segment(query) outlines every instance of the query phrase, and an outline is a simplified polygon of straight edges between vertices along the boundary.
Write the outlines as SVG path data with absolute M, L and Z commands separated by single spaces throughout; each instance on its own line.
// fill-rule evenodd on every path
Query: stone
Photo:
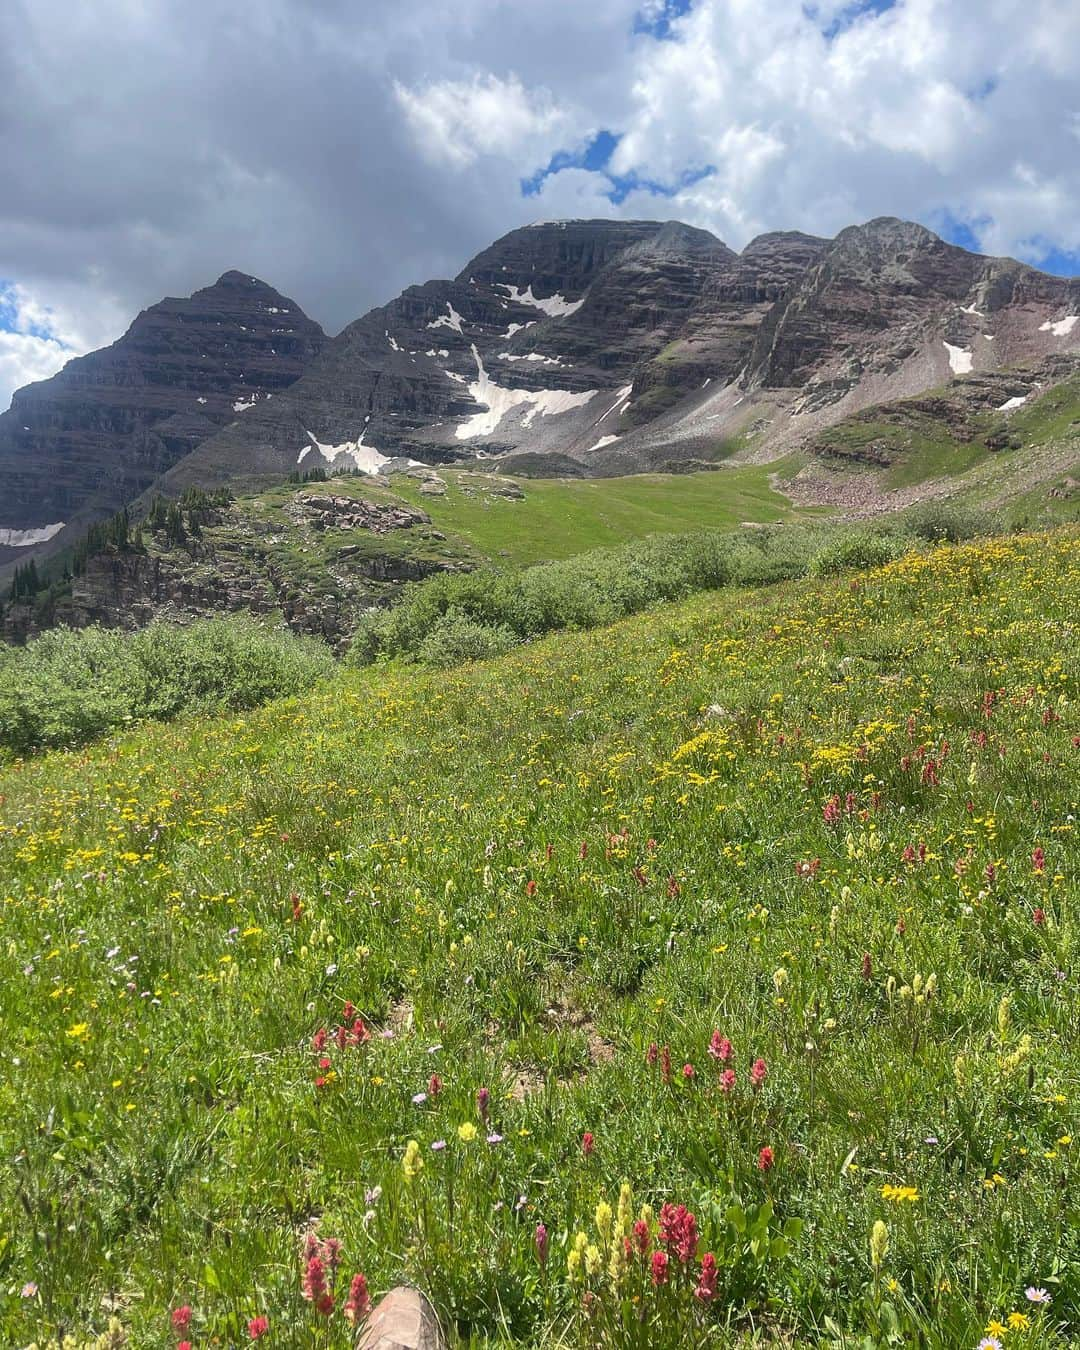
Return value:
M 388 1293 L 376 1306 L 367 1319 L 357 1340 L 356 1350 L 447 1350 L 447 1343 L 431 1304 L 419 1290 L 405 1286 L 399 1286 Z

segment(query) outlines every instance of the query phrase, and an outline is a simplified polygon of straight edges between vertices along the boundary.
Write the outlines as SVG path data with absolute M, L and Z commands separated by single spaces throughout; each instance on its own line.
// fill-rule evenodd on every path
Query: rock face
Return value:
M 366 610 L 391 602 L 404 584 L 445 570 L 467 570 L 472 560 L 442 546 L 444 536 L 430 528 L 430 517 L 418 508 L 299 488 L 271 517 L 256 515 L 239 503 L 199 511 L 197 532 L 189 515 L 183 541 L 171 540 L 164 529 L 143 529 L 136 547 L 105 547 L 88 557 L 84 569 L 58 599 L 6 604 L 0 614 L 0 639 L 19 645 L 52 626 L 136 629 L 160 619 L 181 623 L 221 613 L 240 612 L 277 617 L 294 631 L 321 638 L 341 649 Z
M 423 511 L 340 496 L 318 496 L 310 494 L 298 495 L 290 513 L 294 519 L 304 520 L 317 530 L 368 530 L 376 534 L 385 534 L 392 530 L 406 529 L 418 524 L 430 524 L 430 517 Z
M 325 334 L 295 303 L 252 276 L 233 271 L 186 299 L 165 299 L 139 315 L 124 336 L 107 348 L 71 361 L 53 378 L 19 389 L 0 423 L 0 564 L 29 557 L 35 537 L 54 548 L 133 500 L 205 439 L 279 395 L 292 384 L 323 346 Z
M 805 433 L 871 403 L 919 392 L 969 371 L 988 370 L 1080 346 L 1080 284 L 950 246 L 922 226 L 885 218 L 844 231 L 832 241 L 792 232 L 762 235 L 737 254 L 710 234 L 676 222 L 561 221 L 515 230 L 472 260 L 455 280 L 426 282 L 356 322 L 335 339 L 289 392 L 208 440 L 167 476 L 174 486 L 282 473 L 300 463 L 376 470 L 401 457 L 430 465 L 493 456 L 510 472 L 610 474 L 715 461 L 726 439 L 760 423 L 780 455 Z
M 775 258 L 767 252 L 746 262 L 709 233 L 675 222 L 568 221 L 516 229 L 472 260 L 453 281 L 427 282 L 356 322 L 335 339 L 288 394 L 207 442 L 169 476 L 174 485 L 223 480 L 238 473 L 273 474 L 314 462 L 371 469 L 396 456 L 436 464 L 509 453 L 570 455 L 581 460 L 638 398 L 643 406 L 629 420 L 644 420 L 679 397 L 703 370 L 719 379 L 728 377 L 748 356 L 753 330 L 777 287 Z M 685 332 L 690 359 L 674 361 L 671 346 Z M 786 275 L 807 250 L 800 242 L 780 266 Z

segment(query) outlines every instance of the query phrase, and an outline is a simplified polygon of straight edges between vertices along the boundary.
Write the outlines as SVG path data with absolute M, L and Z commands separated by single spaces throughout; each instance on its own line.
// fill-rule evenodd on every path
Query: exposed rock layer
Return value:
M 92 521 L 111 514 L 133 500 L 208 437 L 282 393 L 321 349 L 326 335 L 295 303 L 255 278 L 233 270 L 187 299 L 165 299 L 139 315 L 123 337 L 109 347 L 69 362 L 58 375 L 15 392 L 11 408 L 0 417 L 0 527 L 24 531 L 66 523 L 48 543 L 55 550 Z M 0 546 L 0 564 L 28 556 L 28 549 Z

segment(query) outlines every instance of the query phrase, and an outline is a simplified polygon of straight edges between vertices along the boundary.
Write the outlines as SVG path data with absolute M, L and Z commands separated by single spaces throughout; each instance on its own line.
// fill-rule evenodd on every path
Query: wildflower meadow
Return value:
M 18 1347 L 351 1347 L 380 1294 L 405 1281 L 427 1293 L 454 1346 L 1064 1348 L 1080 1340 L 1078 785 L 1077 651 L 1080 531 L 1069 529 L 914 549 L 876 569 L 692 597 L 589 632 L 557 634 L 491 661 L 435 671 L 388 663 L 348 670 L 258 710 L 141 726 L 82 749 L 14 760 L 0 770 L 0 1345 Z

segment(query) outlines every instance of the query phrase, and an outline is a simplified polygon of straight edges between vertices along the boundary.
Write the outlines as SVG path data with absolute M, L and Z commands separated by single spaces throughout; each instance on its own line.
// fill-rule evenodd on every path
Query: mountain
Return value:
M 232 270 L 187 299 L 168 298 L 141 313 L 122 337 L 110 346 L 69 362 L 56 376 L 16 391 L 10 409 L 0 417 L 0 564 L 25 558 L 41 543 L 57 548 L 91 523 L 124 507 L 200 444 L 243 413 L 281 394 L 316 356 L 326 340 L 323 331 L 295 303 L 256 278 Z
M 1049 276 L 1014 260 L 985 257 L 946 243 L 921 225 L 881 217 L 827 239 L 796 232 L 762 234 L 738 253 L 706 231 L 673 221 L 553 221 L 512 230 L 473 258 L 455 278 L 414 285 L 330 339 L 292 302 L 246 274 L 231 271 L 187 300 L 166 300 L 142 314 L 114 346 L 72 362 L 55 378 L 21 390 L 0 422 L 0 567 L 66 546 L 91 522 L 161 490 L 174 499 L 193 486 L 244 491 L 277 485 L 297 471 L 382 473 L 466 466 L 524 478 L 596 478 L 799 460 L 796 499 L 812 506 L 852 499 L 836 476 L 882 461 L 843 449 L 863 445 L 865 427 L 886 424 L 891 479 L 916 483 L 914 461 L 943 474 L 971 456 L 953 454 L 947 422 L 918 442 L 938 449 L 913 460 L 903 400 L 979 380 L 991 400 L 997 374 L 1015 392 L 988 406 L 972 443 L 992 449 L 1017 438 L 996 423 L 1013 415 L 1016 402 L 1074 374 L 1068 359 L 1080 351 L 1080 280 Z M 1068 473 L 1071 449 L 1050 438 L 1044 463 Z
M 737 254 L 710 234 L 676 222 L 557 221 L 515 230 L 473 259 L 455 279 L 416 286 L 344 329 L 285 395 L 207 440 L 166 478 L 171 487 L 280 474 L 299 465 L 356 466 L 370 473 L 401 457 L 430 465 L 494 457 L 506 471 L 608 475 L 715 461 L 728 453 L 733 438 L 752 439 L 764 456 L 779 456 L 821 427 L 872 404 L 920 392 L 951 378 L 1061 353 L 1080 345 L 1080 282 L 1046 275 L 1013 260 L 988 258 L 945 243 L 920 225 L 884 218 L 845 230 L 832 241 L 792 232 L 762 235 Z

